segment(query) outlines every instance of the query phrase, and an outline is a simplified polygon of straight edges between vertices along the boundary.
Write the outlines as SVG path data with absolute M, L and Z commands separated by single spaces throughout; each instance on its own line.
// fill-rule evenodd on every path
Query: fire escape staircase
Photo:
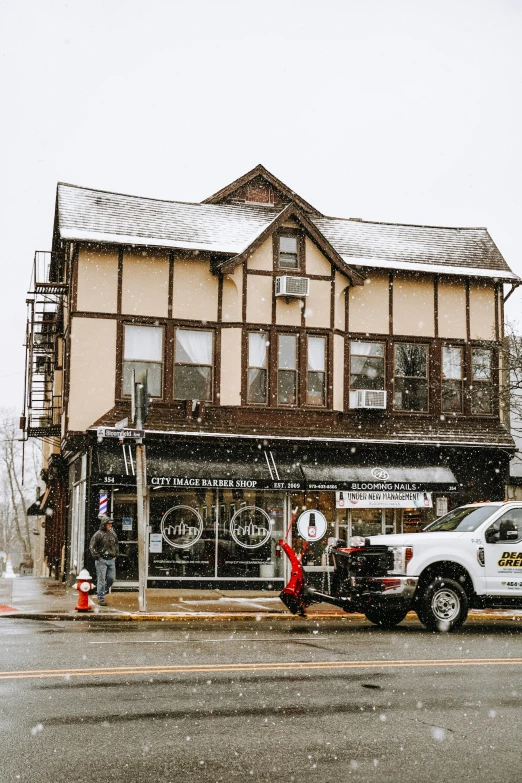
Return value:
M 62 369 L 58 362 L 64 359 L 58 355 L 58 340 L 63 334 L 63 301 L 68 287 L 66 283 L 51 278 L 56 277 L 56 269 L 52 262 L 53 253 L 45 251 L 36 251 L 34 261 L 31 285 L 27 300 L 26 357 L 24 407 L 21 424 L 26 437 L 58 437 L 61 431 L 62 387 L 56 388 L 55 381 L 55 371 Z

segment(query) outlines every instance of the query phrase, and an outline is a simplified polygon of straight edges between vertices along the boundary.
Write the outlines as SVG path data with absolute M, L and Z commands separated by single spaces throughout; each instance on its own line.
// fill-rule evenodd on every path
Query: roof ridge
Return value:
M 479 226 L 446 226 L 422 224 L 415 224 L 401 223 L 386 221 L 380 221 L 368 220 L 357 218 L 350 218 L 331 216 L 325 216 L 317 217 L 313 217 L 312 220 L 319 220 L 323 219 L 332 220 L 338 220 L 346 222 L 370 224 L 373 225 L 387 225 L 389 226 L 436 229 L 467 231 L 477 230 L 488 231 L 487 227 Z

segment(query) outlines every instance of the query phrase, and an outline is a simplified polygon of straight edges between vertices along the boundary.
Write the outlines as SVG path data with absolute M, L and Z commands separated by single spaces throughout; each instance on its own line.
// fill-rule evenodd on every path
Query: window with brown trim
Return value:
M 133 372 L 137 381 L 146 371 L 147 375 L 149 394 L 153 397 L 162 397 L 163 377 L 163 327 L 132 325 L 124 325 L 123 371 L 122 376 L 122 391 L 124 395 L 131 395 Z
M 460 346 L 442 346 L 442 408 L 443 412 L 461 413 L 463 409 L 463 348 Z
M 306 391 L 306 405 L 325 406 L 326 398 L 326 336 L 314 336 L 308 335 L 307 340 L 307 368 Z
M 303 246 L 302 236 L 297 232 L 287 229 L 281 229 L 279 233 L 274 235 L 275 263 L 276 267 L 281 270 L 300 270 L 302 265 Z
M 471 407 L 471 413 L 474 414 L 490 415 L 492 413 L 493 399 L 492 366 L 492 350 L 487 348 L 471 348 L 471 383 L 470 387 Z
M 248 332 L 248 364 L 247 387 L 247 402 L 251 404 L 266 404 L 268 399 L 268 386 L 267 382 L 268 370 L 267 334 L 264 332 Z
M 417 344 L 396 343 L 395 351 L 394 408 L 397 410 L 419 412 L 428 410 L 428 346 Z
M 385 344 L 381 342 L 351 341 L 350 346 L 350 388 L 354 390 L 385 390 Z
M 213 331 L 208 331 L 177 328 L 175 332 L 174 381 L 174 400 L 184 400 L 188 399 L 208 401 L 212 400 L 213 366 Z
M 298 355 L 298 334 L 278 334 L 278 349 L 277 354 L 278 358 L 277 373 L 277 399 L 278 405 L 297 406 Z

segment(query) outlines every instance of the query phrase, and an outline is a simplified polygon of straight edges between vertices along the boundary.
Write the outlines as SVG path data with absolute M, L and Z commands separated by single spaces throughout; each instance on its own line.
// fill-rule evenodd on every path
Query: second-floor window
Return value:
M 308 336 L 307 343 L 307 380 L 306 401 L 307 405 L 325 406 L 326 381 L 326 338 L 323 336 Z
M 428 411 L 428 405 L 427 346 L 415 344 L 397 343 L 395 349 L 394 409 L 408 411 Z
M 493 395 L 492 380 L 492 350 L 484 348 L 473 348 L 471 354 L 471 386 L 470 390 L 471 402 L 471 414 L 492 414 Z
M 352 341 L 350 346 L 351 350 L 350 357 L 350 388 L 354 390 L 362 389 L 381 390 L 385 389 L 385 352 L 383 343 L 373 342 Z
M 463 351 L 462 347 L 456 346 L 442 346 L 442 410 L 445 412 L 453 412 L 457 413 L 462 412 L 463 402 Z
M 267 335 L 263 332 L 250 332 L 248 335 L 248 367 L 247 390 L 247 402 L 255 404 L 267 404 L 267 376 L 268 372 L 267 351 Z
M 200 330 L 192 330 L 177 328 L 175 336 L 174 399 L 179 400 L 193 399 L 207 401 L 212 400 L 213 332 Z
M 298 340 L 297 335 L 289 334 L 278 334 L 278 341 L 277 395 L 278 405 L 286 405 L 295 406 L 297 403 L 297 383 L 298 367 L 297 346 Z
M 141 375 L 146 371 L 148 376 L 148 386 L 149 394 L 153 397 L 162 397 L 163 339 L 163 328 L 159 327 L 128 325 L 124 325 L 123 395 L 131 395 L 133 372 L 135 379 L 139 380 Z

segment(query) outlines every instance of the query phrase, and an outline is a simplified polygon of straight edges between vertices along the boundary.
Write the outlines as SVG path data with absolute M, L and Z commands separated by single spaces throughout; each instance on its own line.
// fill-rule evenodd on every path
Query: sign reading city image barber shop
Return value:
M 242 489 L 270 489 L 293 490 L 301 490 L 305 488 L 305 481 L 287 481 L 256 479 L 232 478 L 191 478 L 176 476 L 148 476 L 148 482 L 152 487 L 179 488 L 192 488 L 219 489 L 223 488 Z
M 419 509 L 432 507 L 432 498 L 431 493 L 427 492 L 336 492 L 336 504 L 337 508 L 415 508 Z

